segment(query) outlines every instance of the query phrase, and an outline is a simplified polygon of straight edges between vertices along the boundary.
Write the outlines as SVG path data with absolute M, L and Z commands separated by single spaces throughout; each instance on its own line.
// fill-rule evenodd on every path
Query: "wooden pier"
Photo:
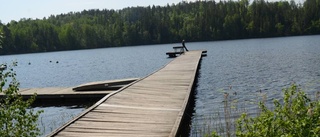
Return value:
M 173 137 L 178 135 L 180 125 L 185 115 L 184 114 L 189 102 L 189 98 L 194 84 L 198 67 L 203 51 L 189 51 L 173 60 L 161 69 L 120 89 L 104 97 L 98 102 L 74 119 L 47 136 L 79 137 L 96 136 L 94 137 L 104 136 L 111 137 L 109 136 L 121 137 L 125 136 L 144 137 L 148 136 L 157 137 Z
M 34 88 L 30 88 L 20 89 L 19 92 L 25 100 L 31 97 L 36 93 L 37 94 L 35 102 L 32 104 L 35 106 L 41 106 L 62 105 L 77 104 L 81 104 L 85 102 L 92 104 L 92 102 L 96 102 L 98 101 L 105 96 L 139 79 L 140 78 L 129 78 L 125 79 L 111 80 L 92 82 L 83 84 L 76 87 L 56 87 Z M 0 93 L 0 99 L 5 94 L 1 93 Z

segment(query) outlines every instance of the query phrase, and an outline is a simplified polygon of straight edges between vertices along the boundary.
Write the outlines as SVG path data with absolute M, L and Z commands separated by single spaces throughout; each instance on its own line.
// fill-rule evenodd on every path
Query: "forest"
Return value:
M 183 38 L 188 42 L 254 38 L 276 37 L 285 36 L 310 35 L 320 34 L 320 0 L 305 0 L 304 3 L 295 3 L 295 1 L 287 1 L 269 2 L 262 0 L 255 0 L 251 1 L 247 0 L 231 1 L 233 0 L 216 2 L 212 0 L 187 2 L 163 6 L 130 7 L 119 10 L 100 9 L 85 10 L 78 12 L 71 12 L 64 14 L 54 15 L 41 19 L 29 19 L 25 18 L 7 23 L 0 23 L 0 32 L 3 38 L 0 50 L 0 55 L 42 52 L 111 47 L 139 45 L 173 43 L 180 42 Z

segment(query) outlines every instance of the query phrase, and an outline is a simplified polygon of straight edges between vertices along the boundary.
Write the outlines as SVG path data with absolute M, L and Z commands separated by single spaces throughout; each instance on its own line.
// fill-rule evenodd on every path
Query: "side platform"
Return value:
M 94 103 L 98 101 L 107 95 L 139 79 L 140 78 L 128 78 L 126 79 L 110 80 L 94 82 L 83 84 L 76 87 L 57 87 L 35 88 L 30 88 L 20 89 L 19 92 L 25 100 L 31 97 L 35 94 L 37 94 L 35 102 L 34 101 L 33 106 L 49 106 L 72 105 L 79 105 L 90 104 Z M 0 92 L 0 98 L 4 96 L 4 94 Z

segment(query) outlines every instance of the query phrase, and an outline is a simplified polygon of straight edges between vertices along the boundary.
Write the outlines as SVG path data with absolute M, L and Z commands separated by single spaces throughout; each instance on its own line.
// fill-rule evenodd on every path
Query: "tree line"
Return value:
M 295 3 L 295 1 L 287 1 L 269 2 L 262 0 L 253 0 L 253 3 L 248 0 L 230 1 L 224 1 L 216 2 L 212 0 L 207 1 L 183 2 L 177 4 L 162 6 L 134 7 L 125 8 L 121 10 L 110 10 L 106 9 L 102 10 L 95 9 L 78 12 L 71 12 L 66 14 L 52 15 L 47 18 L 33 20 L 24 18 L 18 21 L 12 21 L 6 24 L 0 23 L 0 31 L 4 37 L 0 51 L 0 55 L 68 50 L 99 48 L 119 46 L 171 43 L 180 42 L 183 38 L 187 41 L 207 41 L 233 39 L 256 38 L 286 36 L 320 34 L 320 0 L 307 0 L 303 3 Z

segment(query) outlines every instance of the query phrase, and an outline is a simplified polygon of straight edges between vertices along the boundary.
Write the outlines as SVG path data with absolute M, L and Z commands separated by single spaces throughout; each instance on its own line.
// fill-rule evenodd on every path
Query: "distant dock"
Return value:
M 204 51 L 189 51 L 181 55 L 159 70 L 145 77 L 131 83 L 114 92 L 110 93 L 73 120 L 51 133 L 49 136 L 64 136 L 76 137 L 99 136 L 108 136 L 120 137 L 127 136 L 144 137 L 148 136 L 157 137 L 162 137 L 167 136 L 171 137 L 178 136 L 181 132 L 181 125 L 184 118 L 186 117 L 185 112 L 188 105 L 196 77 L 200 60 Z

